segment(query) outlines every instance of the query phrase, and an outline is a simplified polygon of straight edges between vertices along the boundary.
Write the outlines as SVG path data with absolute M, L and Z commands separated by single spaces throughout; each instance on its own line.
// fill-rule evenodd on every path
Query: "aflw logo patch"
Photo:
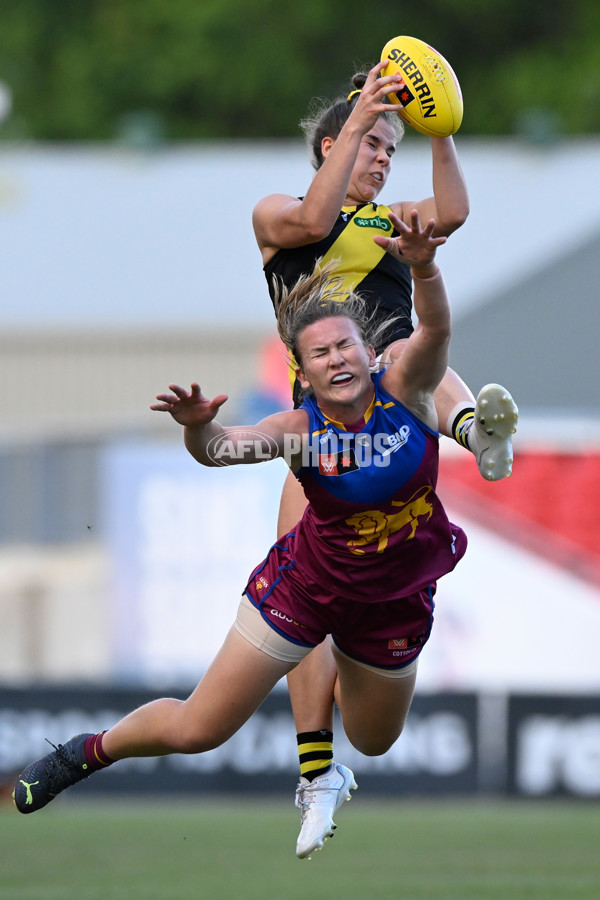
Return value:
M 423 643 L 422 635 L 417 637 L 406 637 L 388 640 L 388 650 L 404 650 L 416 647 Z
M 350 448 L 334 454 L 319 454 L 318 461 L 320 474 L 329 476 L 346 474 L 359 468 L 353 448 Z

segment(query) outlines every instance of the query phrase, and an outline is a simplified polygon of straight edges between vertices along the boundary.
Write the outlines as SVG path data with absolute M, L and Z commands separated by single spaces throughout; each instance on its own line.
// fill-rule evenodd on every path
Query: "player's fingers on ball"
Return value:
M 386 98 L 400 90 L 402 82 L 397 80 L 390 82 L 382 78 L 380 80 L 381 84 L 377 85 L 376 88 L 375 98 L 380 102 L 384 104 L 386 103 Z M 397 109 L 397 105 L 388 101 L 387 105 L 389 105 L 395 112 Z
M 380 77 L 379 82 L 384 85 L 389 89 L 391 85 L 395 89 L 405 84 L 402 76 L 400 72 L 393 72 L 393 73 Z
M 374 81 L 382 70 L 386 68 L 390 60 L 386 59 L 377 63 L 369 72 L 367 77 L 367 81 Z

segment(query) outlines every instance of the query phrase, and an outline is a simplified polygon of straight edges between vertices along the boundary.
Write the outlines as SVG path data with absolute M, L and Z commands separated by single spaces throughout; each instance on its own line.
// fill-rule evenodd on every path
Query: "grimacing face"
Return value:
M 303 389 L 312 388 L 321 408 L 343 408 L 359 404 L 372 393 L 371 368 L 375 363 L 375 352 L 372 346 L 366 346 L 355 322 L 346 316 L 334 316 L 322 319 L 306 327 L 300 334 L 298 340 L 298 352 L 301 361 L 298 370 L 298 376 Z
M 372 128 L 362 137 L 358 153 L 352 170 L 345 200 L 345 205 L 356 205 L 374 200 L 384 187 L 391 169 L 392 158 L 396 149 L 397 135 L 393 127 L 381 116 Z M 332 139 L 325 139 L 322 150 L 325 157 L 336 142 Z

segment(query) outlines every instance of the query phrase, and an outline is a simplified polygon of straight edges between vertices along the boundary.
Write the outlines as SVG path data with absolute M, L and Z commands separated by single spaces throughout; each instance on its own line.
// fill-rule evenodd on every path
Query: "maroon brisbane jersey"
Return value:
M 335 634 L 344 617 L 344 608 L 392 603 L 394 620 L 405 619 L 397 637 L 429 634 L 436 580 L 452 570 L 465 553 L 467 541 L 463 530 L 450 523 L 435 491 L 438 471 L 438 435 L 380 386 L 380 374 L 373 376 L 375 391 L 373 401 L 360 424 L 350 428 L 324 417 L 312 397 L 302 403 L 310 418 L 302 468 L 296 473 L 310 502 L 301 520 L 287 537 L 277 542 L 251 576 L 244 592 L 275 628 L 299 643 L 312 643 L 317 629 L 310 610 L 329 608 L 337 611 L 329 633 Z

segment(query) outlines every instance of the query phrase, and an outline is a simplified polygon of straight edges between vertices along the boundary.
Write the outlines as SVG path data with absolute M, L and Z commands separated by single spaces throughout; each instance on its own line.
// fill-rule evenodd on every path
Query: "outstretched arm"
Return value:
M 156 398 L 157 402 L 149 407 L 154 411 L 170 413 L 174 420 L 184 428 L 184 443 L 191 455 L 201 464 L 212 467 L 262 462 L 284 456 L 290 456 L 287 462 L 293 461 L 291 451 L 300 452 L 301 435 L 306 431 L 306 414 L 298 410 L 274 414 L 264 419 L 255 426 L 237 426 L 225 427 L 215 420 L 218 411 L 228 399 L 227 395 L 221 394 L 210 400 L 204 397 L 198 384 L 193 382 L 189 391 L 175 384 L 168 385 L 171 393 L 159 393 Z
M 199 384 L 193 383 L 189 392 L 184 388 L 174 384 L 169 384 L 170 393 L 163 393 L 156 396 L 157 403 L 151 405 L 152 411 L 169 412 L 175 421 L 184 427 L 184 442 L 191 455 L 199 462 L 210 467 L 217 464 L 211 457 L 209 446 L 213 442 L 224 435 L 225 429 L 216 420 L 217 411 L 228 399 L 227 395 L 221 394 L 210 400 L 202 394 Z
M 432 157 L 432 176 L 434 196 L 417 202 L 404 202 L 392 205 L 393 209 L 406 224 L 410 224 L 410 216 L 413 209 L 417 209 L 421 221 L 428 221 L 431 217 L 436 221 L 435 234 L 448 236 L 464 224 L 470 212 L 468 190 L 452 136 L 444 138 L 431 137 Z
M 395 216 L 391 220 L 400 233 L 398 238 L 374 237 L 375 241 L 398 259 L 410 265 L 414 284 L 414 308 L 418 321 L 415 330 L 406 343 L 403 352 L 388 368 L 383 376 L 382 383 L 387 390 L 403 402 L 432 427 L 437 427 L 437 419 L 433 402 L 433 394 L 447 369 L 451 324 L 450 306 L 441 274 L 435 262 L 436 249 L 447 240 L 442 236 L 434 237 L 435 223 L 432 219 L 421 229 L 417 210 L 412 211 L 410 228 Z

